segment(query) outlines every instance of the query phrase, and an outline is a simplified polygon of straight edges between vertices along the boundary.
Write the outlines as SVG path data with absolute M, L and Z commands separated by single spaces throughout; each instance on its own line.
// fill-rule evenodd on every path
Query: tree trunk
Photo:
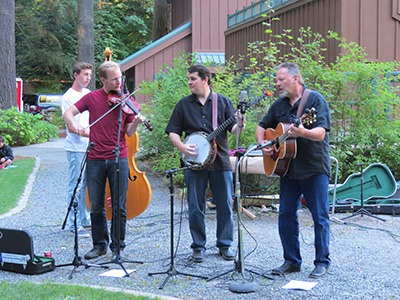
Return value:
M 94 48 L 94 5 L 93 0 L 79 0 L 78 3 L 78 60 L 87 62 L 93 64 L 93 74 L 92 79 L 88 87 L 91 90 L 95 89 L 95 71 Z
M 154 0 L 154 8 L 153 31 L 153 41 L 154 41 L 164 36 L 170 32 L 171 30 L 171 4 L 168 4 L 172 1 L 164 0 Z
M 15 29 L 14 25 L 15 19 L 15 5 L 14 0 L 2 0 L 0 14 L 0 49 L 2 57 L 0 60 L 0 68 L 1 72 L 0 81 L 0 109 L 7 109 L 16 106 L 16 74 L 15 51 Z

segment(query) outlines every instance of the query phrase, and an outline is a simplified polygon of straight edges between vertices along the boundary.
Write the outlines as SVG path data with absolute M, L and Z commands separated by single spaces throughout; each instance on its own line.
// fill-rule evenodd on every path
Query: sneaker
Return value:
M 95 247 L 88 252 L 84 255 L 84 258 L 87 259 L 93 259 L 98 257 L 101 256 L 105 255 L 107 253 L 107 249 L 102 249 Z
M 89 231 L 88 231 L 83 228 L 79 228 L 77 233 L 78 235 L 78 237 L 83 238 L 89 238 L 91 236 Z
M 85 230 L 82 226 L 81 228 L 78 228 L 77 233 L 78 237 L 81 238 L 89 238 L 91 236 L 89 231 Z M 70 232 L 74 234 L 75 233 L 74 229 L 71 229 Z

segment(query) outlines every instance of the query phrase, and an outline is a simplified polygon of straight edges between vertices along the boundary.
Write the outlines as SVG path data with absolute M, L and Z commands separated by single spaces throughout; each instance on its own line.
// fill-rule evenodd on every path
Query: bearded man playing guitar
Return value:
M 192 94 L 183 98 L 177 103 L 165 131 L 174 145 L 182 154 L 182 162 L 192 167 L 184 170 L 184 178 L 187 189 L 187 193 L 189 216 L 189 226 L 193 242 L 191 246 L 193 253 L 192 257 L 195 262 L 203 262 L 206 248 L 206 233 L 204 215 L 207 185 L 210 185 L 217 212 L 217 220 L 216 245 L 219 249 L 219 254 L 226 260 L 233 260 L 235 255 L 231 249 L 233 238 L 232 198 L 233 194 L 232 171 L 228 151 L 228 131 L 234 134 L 239 134 L 244 127 L 245 117 L 239 114 L 240 125 L 236 124 L 235 111 L 230 99 L 211 90 L 211 75 L 209 70 L 201 65 L 195 65 L 188 68 L 188 85 Z M 210 152 L 209 158 L 204 161 L 198 160 L 204 149 Z M 213 140 L 208 141 L 204 136 L 213 136 L 215 132 L 219 132 Z M 183 142 L 181 137 L 184 132 L 187 137 Z M 192 142 L 188 138 L 194 136 L 196 141 Z
M 299 225 L 297 212 L 302 196 L 306 199 L 308 208 L 311 212 L 314 224 L 314 240 L 315 252 L 314 269 L 310 274 L 310 278 L 318 278 L 327 274 L 331 261 L 329 255 L 330 229 L 328 188 L 330 172 L 329 136 L 330 126 L 330 112 L 327 102 L 321 94 L 315 91 L 307 90 L 297 65 L 293 63 L 286 62 L 277 66 L 276 87 L 279 93 L 279 98 L 272 104 L 267 113 L 258 124 L 256 131 L 256 139 L 259 144 L 263 144 L 267 141 L 266 132 L 271 128 L 275 128 L 279 125 L 290 123 L 293 116 L 299 116 L 305 111 L 312 109 L 316 111 L 316 120 L 310 124 L 295 124 L 287 125 L 285 134 L 297 143 L 296 152 L 288 165 L 288 169 L 281 175 L 280 184 L 280 202 L 278 228 L 283 249 L 284 263 L 271 271 L 273 275 L 282 275 L 301 271 L 302 258 L 300 253 L 299 230 Z M 263 156 L 274 157 L 278 150 L 276 144 L 262 149 Z M 306 90 L 308 97 L 304 94 Z

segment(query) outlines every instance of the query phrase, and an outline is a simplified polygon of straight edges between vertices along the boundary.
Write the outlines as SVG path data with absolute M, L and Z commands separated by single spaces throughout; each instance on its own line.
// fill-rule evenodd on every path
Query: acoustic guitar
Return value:
M 274 142 L 272 155 L 267 155 L 263 154 L 263 159 L 264 169 L 267 176 L 277 175 L 282 177 L 287 173 L 291 160 L 295 158 L 297 154 L 297 148 L 296 139 L 289 136 L 288 131 L 291 124 L 287 123 L 279 123 L 275 129 L 269 128 L 265 131 L 265 140 L 273 140 Z M 302 116 L 293 123 L 298 127 L 301 124 L 306 125 L 310 125 L 316 121 L 316 112 L 315 108 L 310 108 Z

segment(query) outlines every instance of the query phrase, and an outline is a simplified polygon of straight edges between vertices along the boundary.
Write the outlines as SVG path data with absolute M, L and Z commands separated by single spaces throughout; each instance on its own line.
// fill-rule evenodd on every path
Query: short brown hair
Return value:
M 81 71 L 85 69 L 89 69 L 92 70 L 93 68 L 93 66 L 89 63 L 81 61 L 77 62 L 76 62 L 73 67 L 73 74 L 78 73 L 76 74 L 80 74 Z
M 187 71 L 190 73 L 194 73 L 197 72 L 200 78 L 204 79 L 208 78 L 208 84 L 211 85 L 211 73 L 208 68 L 203 65 L 197 64 L 199 65 L 194 65 L 189 67 Z

